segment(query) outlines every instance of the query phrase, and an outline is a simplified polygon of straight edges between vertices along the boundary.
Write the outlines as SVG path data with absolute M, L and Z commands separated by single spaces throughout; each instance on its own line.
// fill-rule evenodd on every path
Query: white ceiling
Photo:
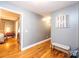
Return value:
M 14 1 L 10 1 L 10 3 L 15 4 L 15 5 L 23 7 L 28 9 L 34 12 L 43 16 L 50 15 L 50 13 L 61 8 L 62 8 L 72 5 L 76 3 L 78 3 L 78 1 L 47 1 L 43 0 L 45 1 L 20 1 L 18 2 Z

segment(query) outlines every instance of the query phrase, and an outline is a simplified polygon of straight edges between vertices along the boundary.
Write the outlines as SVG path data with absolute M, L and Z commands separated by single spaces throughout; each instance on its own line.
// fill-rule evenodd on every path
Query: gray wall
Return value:
M 26 19 L 26 20 L 23 20 L 23 45 L 24 47 L 35 43 L 45 39 L 48 38 L 47 36 L 48 36 L 49 33 L 49 29 L 44 24 L 42 20 L 42 16 L 33 13 L 28 13 L 28 14 L 26 13 L 27 15 L 26 14 L 24 19 Z M 28 17 L 27 16 L 28 16 Z M 27 17 L 27 18 L 26 17 Z M 27 32 L 28 31 L 28 32 Z
M 71 47 L 71 49 L 78 48 L 79 47 L 78 44 L 79 46 L 79 42 L 78 33 L 79 33 L 78 30 L 79 32 L 78 28 L 79 30 L 78 25 L 79 25 L 78 23 L 79 19 L 78 18 L 79 14 L 78 16 L 79 10 L 78 12 L 79 5 L 77 4 L 70 6 L 56 11 L 52 13 L 52 23 L 51 21 L 52 25 L 51 29 L 52 27 L 51 31 L 52 43 L 55 42 L 62 44 L 67 45 Z M 56 18 L 55 20 L 56 16 L 60 15 L 61 14 L 65 14 L 69 16 L 69 20 L 68 18 L 69 22 L 69 28 L 59 29 L 55 27 L 55 22 Z
M 78 5 L 78 42 L 79 42 L 79 3 Z M 78 43 L 78 47 L 79 47 L 79 43 Z
M 78 50 L 79 48 L 79 7 L 78 8 Z M 77 5 L 79 6 L 79 4 Z M 79 55 L 78 56 L 79 58 Z
M 48 26 L 48 28 L 47 28 L 42 20 L 43 17 L 28 10 L 24 8 L 17 6 L 11 4 L 7 2 L 0 2 L 0 7 L 3 7 L 8 8 L 15 11 L 22 12 L 23 13 L 22 17 L 23 16 L 21 20 L 20 21 L 21 33 L 20 31 L 21 35 L 20 34 L 21 42 L 21 49 L 28 46 L 40 41 L 45 39 L 49 37 L 50 36 L 48 36 L 50 31 Z M 18 1 L 17 3 L 19 3 Z

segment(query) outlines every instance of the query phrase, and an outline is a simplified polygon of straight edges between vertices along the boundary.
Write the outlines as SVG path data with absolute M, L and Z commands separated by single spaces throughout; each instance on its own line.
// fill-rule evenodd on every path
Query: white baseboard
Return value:
M 28 46 L 21 49 L 21 51 L 23 51 L 30 48 L 42 43 L 46 42 L 47 41 L 51 39 L 49 38 L 41 41 Z

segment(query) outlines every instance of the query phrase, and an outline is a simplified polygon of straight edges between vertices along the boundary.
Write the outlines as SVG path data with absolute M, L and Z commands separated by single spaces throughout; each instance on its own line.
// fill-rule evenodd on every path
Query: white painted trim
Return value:
M 23 48 L 22 51 L 23 51 L 30 48 L 40 44 L 45 42 L 51 39 L 49 38 L 44 40 L 43 40 L 39 42 L 33 44 Z
M 21 50 L 23 49 L 23 20 L 22 22 L 23 18 L 23 14 L 21 17 L 20 24 L 21 22 L 20 33 L 20 38 Z
M 22 51 L 23 45 L 23 27 L 22 29 L 23 25 L 22 26 L 23 22 L 22 19 L 23 21 L 23 13 L 20 11 L 14 10 L 4 7 L 0 7 L 0 9 L 2 9 L 12 12 L 19 14 L 20 14 L 20 21 L 21 25 L 20 36 L 20 48 Z

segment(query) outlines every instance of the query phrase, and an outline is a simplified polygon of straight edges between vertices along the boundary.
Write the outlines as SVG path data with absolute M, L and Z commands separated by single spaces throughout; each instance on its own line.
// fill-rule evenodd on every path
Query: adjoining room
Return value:
M 20 44 L 19 40 L 20 42 L 19 35 L 19 25 L 20 27 L 19 22 L 20 15 L 16 13 L 9 11 L 5 9 L 2 9 L 1 7 L 0 11 L 1 15 L 0 13 L 0 54 L 1 52 L 0 57 L 6 56 L 4 55 L 7 55 L 12 52 L 13 53 L 14 52 L 18 52 L 20 49 Z

